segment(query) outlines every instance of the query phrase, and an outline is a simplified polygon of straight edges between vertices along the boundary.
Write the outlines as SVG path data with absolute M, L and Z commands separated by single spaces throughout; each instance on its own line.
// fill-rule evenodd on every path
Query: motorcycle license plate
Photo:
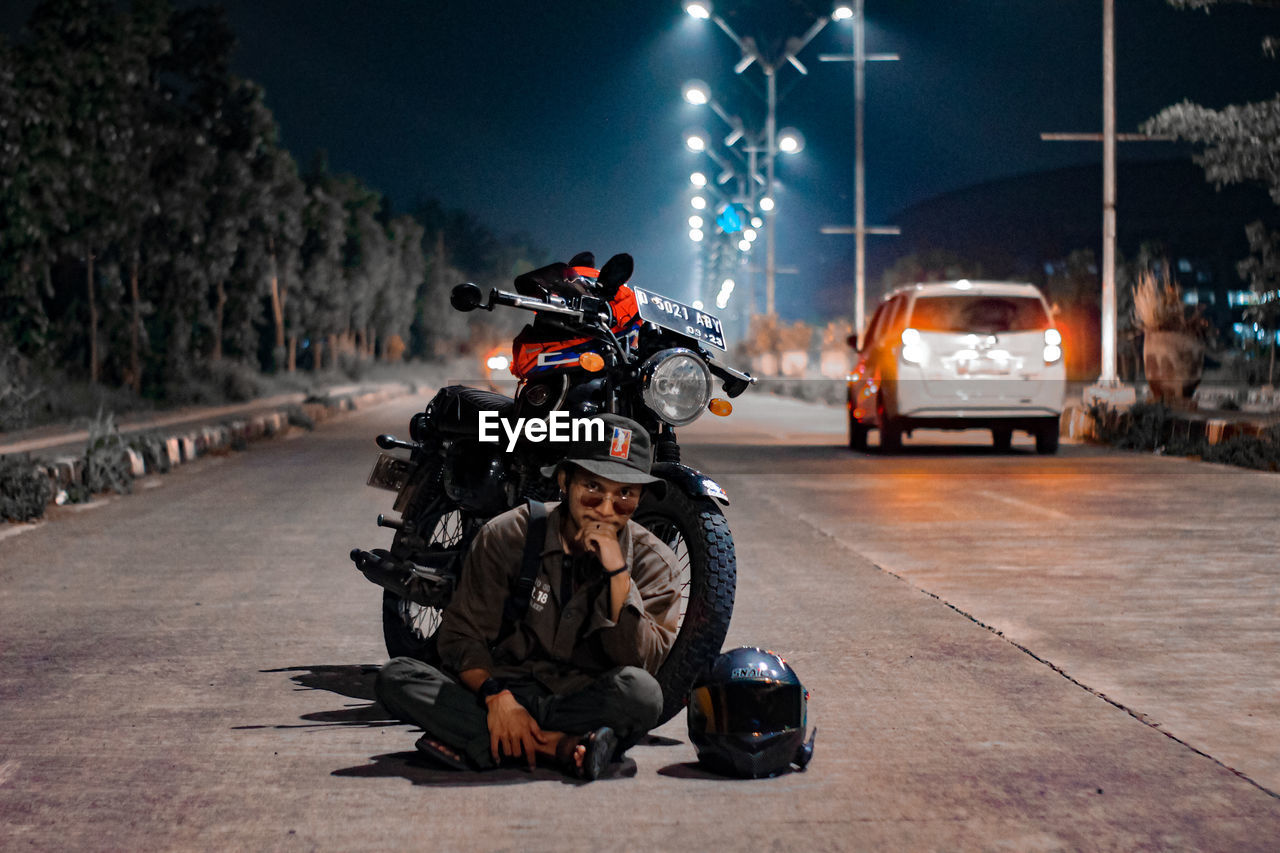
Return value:
M 411 468 L 409 460 L 401 458 L 385 453 L 380 453 L 368 478 L 367 485 L 395 492 L 399 492 L 407 481 Z
M 727 350 L 721 320 L 700 310 L 639 287 L 631 286 L 636 298 L 641 319 L 723 350 Z

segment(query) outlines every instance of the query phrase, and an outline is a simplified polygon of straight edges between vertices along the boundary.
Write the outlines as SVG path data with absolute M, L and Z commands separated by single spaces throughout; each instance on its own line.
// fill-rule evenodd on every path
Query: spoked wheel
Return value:
M 718 505 L 707 497 L 691 498 L 674 483 L 668 483 L 665 497 L 661 501 L 647 496 L 634 515 L 634 520 L 652 532 L 669 546 L 676 555 L 681 596 L 678 634 L 671 650 L 656 677 L 665 695 L 661 722 L 668 720 L 682 710 L 695 677 L 709 665 L 719 653 L 728 630 L 736 587 L 736 558 L 732 538 L 726 521 Z
M 391 590 L 383 590 L 382 623 L 385 644 L 391 657 L 408 656 L 433 664 L 437 663 L 436 638 L 442 615 L 441 608 L 421 605 L 403 598 Z M 432 530 L 423 537 L 431 548 L 454 549 L 483 522 L 455 508 L 433 516 L 428 514 L 422 521 L 424 528 L 429 524 Z M 407 512 L 405 517 L 414 517 Z

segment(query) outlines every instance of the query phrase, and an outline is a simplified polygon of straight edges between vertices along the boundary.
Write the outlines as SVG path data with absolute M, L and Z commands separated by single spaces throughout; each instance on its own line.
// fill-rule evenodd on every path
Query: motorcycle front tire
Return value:
M 676 552 L 682 574 L 680 580 L 687 594 L 677 638 L 656 677 L 665 695 L 660 724 L 672 718 L 685 707 L 694 679 L 708 668 L 720 652 L 729 627 L 736 589 L 736 557 L 731 533 L 719 505 L 709 497 L 690 497 L 675 483 L 667 483 L 666 495 L 661 501 L 646 495 L 632 519 L 654 533 Z

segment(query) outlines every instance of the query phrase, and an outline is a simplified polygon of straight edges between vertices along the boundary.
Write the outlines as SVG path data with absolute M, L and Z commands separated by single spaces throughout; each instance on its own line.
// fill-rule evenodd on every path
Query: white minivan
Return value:
M 1052 314 L 1042 293 L 1032 284 L 964 280 L 911 285 L 891 292 L 877 308 L 861 340 L 855 335 L 848 340 L 857 351 L 857 363 L 847 382 L 849 446 L 865 451 L 869 429 L 878 429 L 881 450 L 894 451 L 901 446 L 902 435 L 916 428 L 991 429 L 995 448 L 1008 449 L 1014 430 L 1028 431 L 1034 437 L 1037 451 L 1046 455 L 1057 451 L 1065 382 L 1061 333 L 1053 325 Z

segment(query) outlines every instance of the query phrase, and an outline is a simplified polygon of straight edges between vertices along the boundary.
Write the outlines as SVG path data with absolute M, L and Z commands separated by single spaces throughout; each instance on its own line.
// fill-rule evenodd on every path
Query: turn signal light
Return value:
M 731 414 L 733 410 L 732 404 L 727 400 L 720 398 L 715 398 L 711 400 L 708 408 L 711 413 L 718 416 L 725 417 Z
M 604 368 L 605 364 L 604 359 L 599 354 L 592 352 L 586 352 L 581 355 L 579 359 L 579 365 L 590 373 L 598 372 Z

